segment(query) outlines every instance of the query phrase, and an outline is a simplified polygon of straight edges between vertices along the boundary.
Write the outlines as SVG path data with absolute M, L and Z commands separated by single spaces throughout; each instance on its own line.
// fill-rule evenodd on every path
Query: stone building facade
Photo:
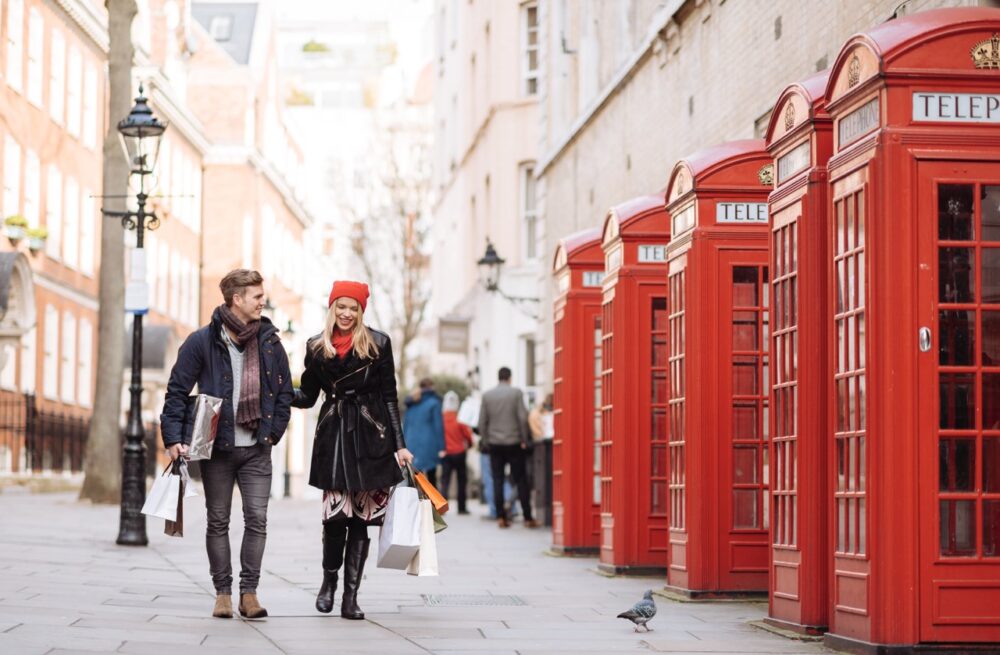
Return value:
M 663 192 L 671 166 L 680 158 L 703 147 L 731 139 L 762 137 L 777 94 L 787 85 L 828 67 L 847 37 L 892 18 L 936 7 L 1000 4 L 993 0 L 845 0 L 837 2 L 786 0 L 759 2 L 740 0 L 624 0 L 620 2 L 541 0 L 539 6 L 541 29 L 540 127 L 537 169 L 542 250 L 549 263 L 561 238 L 579 230 L 601 225 L 609 207 L 635 196 Z M 551 312 L 544 311 L 538 335 L 538 380 L 551 387 Z M 544 268 L 539 281 L 543 309 L 552 305 L 551 269 Z

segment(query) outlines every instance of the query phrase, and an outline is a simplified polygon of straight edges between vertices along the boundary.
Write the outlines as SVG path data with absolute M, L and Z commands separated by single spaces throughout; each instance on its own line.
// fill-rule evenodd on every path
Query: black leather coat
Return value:
M 345 357 L 328 358 L 313 349 L 320 336 L 315 336 L 308 341 L 300 389 L 295 390 L 294 407 L 309 408 L 315 404 L 321 391 L 326 393 L 319 416 L 313 447 L 309 485 L 326 490 L 353 491 L 382 489 L 398 484 L 403 478 L 393 453 L 405 446 L 400 420 L 391 343 L 388 334 L 369 328 L 380 353 L 375 359 L 358 358 L 352 349 Z

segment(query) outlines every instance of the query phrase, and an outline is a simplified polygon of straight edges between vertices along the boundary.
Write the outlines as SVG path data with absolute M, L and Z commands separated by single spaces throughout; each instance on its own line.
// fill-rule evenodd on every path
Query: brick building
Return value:
M 29 308 L 29 300 L 20 293 L 33 295 L 34 313 L 25 329 L 4 342 L 4 363 L 0 376 L 4 410 L 12 409 L 24 401 L 18 393 L 34 394 L 37 410 L 83 418 L 89 415 L 93 392 L 96 337 L 100 215 L 96 197 L 101 191 L 101 145 L 106 124 L 105 62 L 107 43 L 102 3 L 90 0 L 49 3 L 38 0 L 9 0 L 0 5 L 0 171 L 3 189 L 1 216 L 5 219 L 4 254 L 19 261 L 17 268 L 30 282 L 13 288 L 8 307 L 15 312 Z M 0 458 L 0 470 L 23 470 L 25 463 L 15 448 L 0 443 L 6 455 Z M 27 235 L 17 229 L 21 223 L 27 228 Z M 41 242 L 43 228 L 48 238 Z

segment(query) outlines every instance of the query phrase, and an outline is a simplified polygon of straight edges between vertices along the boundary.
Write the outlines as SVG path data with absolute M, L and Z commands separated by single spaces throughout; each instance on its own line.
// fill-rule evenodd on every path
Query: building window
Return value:
M 168 314 L 168 284 L 170 257 L 169 246 L 164 242 L 159 242 L 158 265 L 158 276 L 157 280 L 158 288 L 156 293 L 159 307 L 161 313 Z
M 3 189 L 3 218 L 20 214 L 21 148 L 17 141 L 8 135 L 5 141 L 4 150 Z
M 44 350 L 43 375 L 43 393 L 46 398 L 52 400 L 58 400 L 58 342 L 59 334 L 58 311 L 53 305 L 47 305 L 45 309 L 44 332 L 43 346 Z
M 48 236 L 46 242 L 46 255 L 52 258 L 59 259 L 61 255 L 62 235 L 62 195 L 63 191 L 61 171 L 54 165 L 50 165 L 48 169 L 46 197 L 46 217 L 45 224 L 48 231 Z
M 24 45 L 23 41 L 24 11 L 23 0 L 9 0 L 7 14 L 7 68 L 6 73 L 8 86 L 18 92 L 22 91 L 23 77 L 23 51 Z
M 21 338 L 21 353 L 20 386 L 22 392 L 27 393 L 34 393 L 36 380 L 36 353 L 37 331 L 34 327 Z
M 214 16 L 210 21 L 209 32 L 212 38 L 218 42 L 230 41 L 232 34 L 232 27 L 233 17 L 229 15 Z
M 17 382 L 16 369 L 17 360 L 16 355 L 16 348 L 12 345 L 8 344 L 0 346 L 6 359 L 5 365 L 0 372 L 0 389 L 15 391 Z
M 66 126 L 69 133 L 79 139 L 81 133 L 81 112 L 82 102 L 81 98 L 82 88 L 82 59 L 80 51 L 72 46 L 70 50 L 67 84 L 66 103 Z
M 522 38 L 521 36 L 523 55 L 523 91 L 525 95 L 536 95 L 538 90 L 539 62 L 539 40 L 538 7 L 536 1 L 521 6 L 522 18 Z
M 84 80 L 83 111 L 83 141 L 86 148 L 97 149 L 97 136 L 99 131 L 97 105 L 99 99 L 97 70 L 93 65 L 87 65 Z
M 74 315 L 65 311 L 63 315 L 62 334 L 61 365 L 61 398 L 63 402 L 73 404 L 76 400 L 75 392 L 76 388 L 75 380 L 77 371 L 76 352 L 77 333 L 76 326 L 76 319 Z
M 170 269 L 170 290 L 169 315 L 173 318 L 179 320 L 181 305 L 180 288 L 181 270 L 181 258 L 179 252 L 175 251 L 171 253 Z
M 95 240 L 96 202 L 90 189 L 84 189 L 82 196 L 82 211 L 79 228 L 80 234 L 80 271 L 90 277 L 94 274 Z
M 28 100 L 40 108 L 43 102 L 43 79 L 44 33 L 44 23 L 41 14 L 33 7 L 29 13 L 28 50 L 28 63 L 27 96 Z
M 523 337 L 524 353 L 525 385 L 529 387 L 536 386 L 536 340 L 532 337 Z
M 23 215 L 33 227 L 39 225 L 40 215 L 40 174 L 40 161 L 35 151 L 27 150 L 25 154 L 25 183 Z
M 78 404 L 83 407 L 91 407 L 92 401 L 92 392 L 91 388 L 93 353 L 94 348 L 92 323 L 87 318 L 81 318 L 79 326 L 79 370 L 77 396 Z
M 64 119 L 65 96 L 66 90 L 65 70 L 66 64 L 66 52 L 64 36 L 59 30 L 54 29 L 52 33 L 49 71 L 50 69 L 49 113 L 52 119 L 58 124 L 62 124 Z
M 64 263 L 71 268 L 77 268 L 79 264 L 79 226 L 80 218 L 79 214 L 80 208 L 79 187 L 75 178 L 67 175 L 65 183 L 65 193 L 62 258 Z
M 524 228 L 523 237 L 523 250 L 525 259 L 531 260 L 538 258 L 538 236 L 536 190 L 536 182 L 534 176 L 534 162 L 520 166 L 521 214 Z

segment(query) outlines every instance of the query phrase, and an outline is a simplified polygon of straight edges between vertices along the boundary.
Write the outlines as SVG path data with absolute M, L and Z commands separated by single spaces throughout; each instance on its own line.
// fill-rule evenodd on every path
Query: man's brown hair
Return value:
M 259 286 L 263 284 L 263 278 L 258 271 L 245 269 L 236 269 L 226 274 L 220 282 L 219 286 L 223 296 L 226 305 L 231 307 L 233 295 L 242 294 L 247 287 Z

